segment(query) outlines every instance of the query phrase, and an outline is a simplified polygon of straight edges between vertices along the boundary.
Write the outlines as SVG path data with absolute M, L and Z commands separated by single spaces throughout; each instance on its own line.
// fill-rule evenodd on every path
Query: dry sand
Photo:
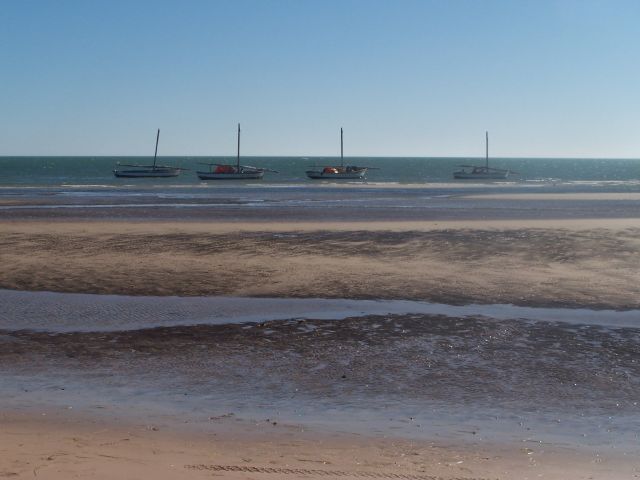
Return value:
M 350 298 L 410 299 L 449 303 L 511 303 L 519 305 L 612 308 L 640 308 L 640 219 L 569 221 L 399 222 L 299 224 L 295 223 L 109 222 L 5 222 L 0 225 L 0 288 L 112 294 L 201 296 L 208 295 Z
M 232 417 L 212 418 L 205 424 L 173 426 L 180 419 L 166 418 L 152 424 L 112 418 L 107 415 L 87 417 L 67 411 L 66 412 L 6 412 L 0 415 L 0 478 L 66 480 L 71 478 L 122 479 L 228 478 L 233 479 L 377 478 L 382 479 L 535 479 L 608 479 L 637 478 L 640 467 L 634 459 L 610 456 L 605 460 L 594 454 L 530 443 L 510 446 L 485 445 L 480 441 L 466 445 L 451 446 L 447 441 L 415 442 L 390 438 L 373 439 L 351 434 L 325 434 L 306 430 L 298 425 L 283 425 L 270 422 L 239 422 Z

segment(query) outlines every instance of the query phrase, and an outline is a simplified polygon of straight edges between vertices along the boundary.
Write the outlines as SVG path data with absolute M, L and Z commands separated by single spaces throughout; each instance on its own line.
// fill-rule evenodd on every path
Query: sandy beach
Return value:
M 640 472 L 631 424 L 637 414 L 638 370 L 637 329 L 470 317 L 395 314 L 355 317 L 335 322 L 310 318 L 224 325 L 167 326 L 108 332 L 55 332 L 9 329 L 0 331 L 0 366 L 4 397 L 0 419 L 0 478 L 284 478 L 531 479 L 635 478 Z M 399 215 L 383 206 L 362 220 L 356 210 L 345 210 L 334 219 L 303 220 L 308 208 L 286 211 L 249 206 L 233 219 L 227 211 L 198 207 L 167 211 L 133 205 L 125 210 L 55 209 L 55 216 L 36 209 L 8 211 L 0 220 L 0 288 L 8 290 L 167 297 L 244 297 L 423 301 L 454 305 L 483 304 L 618 310 L 640 309 L 640 220 L 634 216 L 636 196 L 517 197 L 484 196 L 481 201 L 482 218 L 460 218 L 460 209 L 447 210 L 447 199 L 433 216 L 418 210 Z M 625 206 L 612 219 L 602 214 L 611 201 Z M 549 202 L 556 207 L 539 211 L 539 201 Z M 514 200 L 513 211 L 495 207 Z M 471 194 L 454 204 L 479 201 Z
M 640 219 L 594 219 L 573 221 L 493 220 L 470 222 L 417 222 L 259 223 L 146 222 L 82 221 L 14 221 L 1 223 L 0 240 L 4 268 L 0 272 L 0 288 L 109 294 L 198 296 L 225 295 L 238 296 L 407 299 L 457 304 L 476 303 L 508 303 L 518 305 L 583 307 L 620 309 L 640 307 Z
M 186 479 L 226 478 L 231 479 L 377 478 L 382 479 L 433 480 L 527 479 L 542 478 L 582 479 L 595 478 L 609 480 L 638 477 L 637 463 L 623 456 L 605 459 L 556 448 L 549 449 L 533 444 L 512 445 L 484 445 L 480 442 L 454 446 L 442 441 L 420 442 L 389 438 L 366 438 L 351 434 L 326 434 L 305 431 L 300 425 L 281 425 L 266 421 L 243 422 L 232 418 L 212 418 L 204 426 L 176 425 L 178 418 L 164 418 L 155 423 L 143 423 L 111 418 L 107 415 L 91 416 L 49 411 L 29 414 L 11 412 L 0 415 L 0 477 L 5 478 L 44 478 L 58 480 L 71 478 Z

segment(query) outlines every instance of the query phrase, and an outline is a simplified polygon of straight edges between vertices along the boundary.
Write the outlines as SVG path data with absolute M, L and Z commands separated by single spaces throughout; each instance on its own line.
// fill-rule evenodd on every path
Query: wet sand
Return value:
M 333 224 L 224 223 L 100 222 L 3 222 L 0 231 L 0 256 L 4 267 L 0 272 L 0 288 L 26 290 L 134 295 L 310 297 L 366 299 L 408 299 L 454 304 L 512 304 L 526 306 L 556 306 L 619 309 L 640 308 L 640 221 L 602 219 L 542 227 L 539 223 L 491 221 L 470 224 L 379 222 L 369 225 L 356 222 Z
M 314 478 L 366 477 L 389 478 L 632 478 L 640 473 L 637 426 L 640 370 L 638 329 L 435 315 L 378 315 L 333 322 L 315 319 L 275 320 L 247 325 L 169 326 L 128 331 L 51 333 L 15 329 L 0 331 L 0 476 L 22 478 L 123 478 Z M 232 200 L 229 206 L 171 206 L 175 199 L 162 199 L 166 207 L 144 203 L 111 208 L 124 199 L 94 201 L 78 196 L 64 209 L 59 198 L 6 199 L 5 206 L 38 207 L 0 211 L 0 289 L 109 294 L 179 296 L 223 295 L 285 298 L 408 299 L 450 304 L 503 304 L 581 308 L 640 309 L 640 222 L 637 198 L 551 197 L 423 199 L 415 187 L 391 209 L 392 193 L 368 210 L 351 205 L 343 209 L 304 207 L 251 205 L 252 199 Z M 348 203 L 362 192 L 342 196 Z
M 640 328 L 575 325 L 561 323 L 412 314 L 352 317 L 336 321 L 298 319 L 236 324 L 179 326 L 117 331 L 42 333 L 28 330 L 0 330 L 0 369 L 8 386 L 10 377 L 35 379 L 34 388 L 16 389 L 17 398 L 36 397 L 40 387 L 86 384 L 101 398 L 109 398 L 110 388 L 126 403 L 143 395 L 139 388 L 161 398 L 160 404 L 171 404 L 174 397 L 182 404 L 194 399 L 193 411 L 201 407 L 198 400 L 209 395 L 218 403 L 260 405 L 266 410 L 290 411 L 311 406 L 319 411 L 335 410 L 335 415 L 362 407 L 363 411 L 387 410 L 392 417 L 404 411 L 405 417 L 424 418 L 433 408 L 449 410 L 454 404 L 473 418 L 472 412 L 497 408 L 540 424 L 537 413 L 556 412 L 561 417 L 603 415 L 603 426 L 640 413 Z M 583 433 L 596 434 L 596 424 L 590 424 Z M 417 436 L 423 431 L 414 424 L 408 429 Z M 370 426 L 376 425 L 373 414 L 368 420 Z M 605 436 L 607 443 L 616 439 Z M 542 435 L 560 434 L 546 431 Z
M 57 333 L 6 330 L 0 333 L 0 370 L 3 380 L 3 413 L 0 417 L 0 472 L 31 477 L 33 470 L 49 479 L 88 473 L 114 478 L 125 471 L 134 478 L 170 478 L 178 469 L 195 478 L 216 473 L 225 478 L 268 478 L 284 474 L 289 478 L 363 476 L 374 471 L 378 478 L 606 478 L 627 478 L 640 471 L 637 428 L 640 369 L 639 330 L 533 322 L 407 315 L 358 317 L 337 321 L 295 320 L 233 325 L 187 326 L 113 332 Z

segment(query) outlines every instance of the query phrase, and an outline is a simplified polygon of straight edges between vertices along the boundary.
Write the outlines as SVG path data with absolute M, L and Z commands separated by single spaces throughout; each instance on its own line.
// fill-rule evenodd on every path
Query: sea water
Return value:
M 517 172 L 510 176 L 507 183 L 530 184 L 595 184 L 602 188 L 637 188 L 640 184 L 640 159 L 499 158 L 490 159 L 490 166 Z M 0 157 L 0 186 L 87 185 L 119 186 L 131 184 L 133 180 L 115 178 L 112 171 L 119 164 L 151 164 L 153 159 L 146 157 L 6 157 Z M 347 164 L 370 167 L 365 180 L 371 183 L 390 183 L 409 184 L 453 182 L 452 174 L 462 164 L 475 164 L 484 165 L 484 158 L 416 158 L 394 157 L 357 157 L 344 160 Z M 305 171 L 314 166 L 335 165 L 340 159 L 329 157 L 244 157 L 241 164 L 271 169 L 280 173 L 266 173 L 263 179 L 256 183 L 268 185 L 314 184 L 305 176 Z M 180 176 L 166 179 L 135 179 L 136 184 L 149 185 L 160 183 L 167 186 L 196 185 L 206 183 L 198 179 L 196 171 L 209 169 L 204 163 L 235 163 L 235 158 L 223 157 L 160 157 L 158 164 L 172 165 L 187 169 Z M 491 182 L 498 185 L 506 181 Z
M 330 220 L 341 221 L 410 220 L 460 220 L 484 218 L 508 219 L 571 218 L 633 218 L 637 212 L 637 203 L 629 198 L 615 198 L 605 202 L 567 197 L 560 203 L 550 198 L 521 201 L 487 197 L 479 199 L 468 196 L 473 194 L 512 193 L 640 193 L 640 159 L 570 159 L 500 158 L 491 160 L 493 166 L 517 171 L 506 180 L 481 181 L 457 181 L 451 176 L 460 164 L 482 163 L 485 159 L 443 158 L 351 158 L 348 163 L 371 167 L 365 180 L 320 181 L 308 179 L 304 171 L 314 165 L 335 164 L 339 159 L 326 157 L 246 157 L 241 162 L 274 170 L 280 173 L 266 173 L 263 180 L 231 181 L 200 181 L 195 173 L 207 162 L 231 162 L 235 159 L 220 157 L 163 157 L 159 162 L 187 169 L 179 177 L 130 179 L 114 177 L 112 169 L 119 163 L 150 163 L 148 157 L 0 157 L 0 216 L 40 218 L 69 215 L 98 218 L 146 219 L 152 217 L 163 220 L 194 219 L 205 220 L 220 219 L 273 221 Z

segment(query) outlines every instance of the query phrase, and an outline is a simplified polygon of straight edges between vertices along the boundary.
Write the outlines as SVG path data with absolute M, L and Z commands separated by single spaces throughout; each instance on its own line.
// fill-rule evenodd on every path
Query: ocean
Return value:
M 160 157 L 158 163 L 179 166 L 188 170 L 178 177 L 165 179 L 119 179 L 114 177 L 112 171 L 118 162 L 125 164 L 147 164 L 151 162 L 151 157 L 6 157 L 0 157 L 0 186 L 58 186 L 81 185 L 101 186 L 150 185 L 158 184 L 172 186 L 219 185 L 219 183 L 200 181 L 195 172 L 209 168 L 199 163 L 235 163 L 235 157 Z M 640 187 L 640 159 L 577 159 L 555 158 L 490 158 L 490 166 L 518 172 L 505 181 L 490 182 L 494 185 L 506 184 L 527 186 L 546 185 L 578 186 L 582 184 L 606 190 L 634 190 Z M 345 163 L 371 167 L 365 181 L 369 183 L 412 184 L 432 184 L 453 183 L 452 173 L 461 164 L 484 164 L 484 158 L 417 158 L 395 157 L 357 157 L 347 159 Z M 266 174 L 263 180 L 250 182 L 265 185 L 295 185 L 316 183 L 306 177 L 305 172 L 309 167 L 336 164 L 340 159 L 328 157 L 246 157 L 241 159 L 242 164 L 268 168 L 280 172 Z M 464 185 L 464 180 L 455 182 Z
M 400 220 L 412 221 L 498 219 L 634 218 L 636 214 L 637 204 L 629 198 L 609 199 L 605 202 L 587 198 L 552 198 L 540 196 L 519 199 L 492 197 L 491 194 L 511 193 L 575 193 L 580 194 L 603 193 L 611 194 L 640 192 L 640 160 L 620 159 L 548 159 L 502 158 L 491 160 L 492 165 L 517 172 L 506 180 L 478 181 L 453 180 L 452 173 L 460 164 L 481 163 L 484 159 L 440 158 L 351 158 L 348 162 L 372 167 L 365 180 L 322 181 L 307 179 L 305 172 L 310 166 L 334 164 L 337 158 L 273 157 L 245 157 L 241 163 L 268 168 L 280 173 L 266 173 L 262 180 L 200 181 L 195 172 L 206 167 L 199 164 L 205 162 L 229 162 L 233 159 L 220 157 L 162 157 L 159 163 L 179 166 L 188 170 L 174 178 L 116 178 L 111 171 L 119 163 L 149 163 L 149 157 L 0 157 L 0 217 L 42 219 L 71 218 L 147 220 L 153 218 L 160 220 L 289 221 L 363 221 Z

